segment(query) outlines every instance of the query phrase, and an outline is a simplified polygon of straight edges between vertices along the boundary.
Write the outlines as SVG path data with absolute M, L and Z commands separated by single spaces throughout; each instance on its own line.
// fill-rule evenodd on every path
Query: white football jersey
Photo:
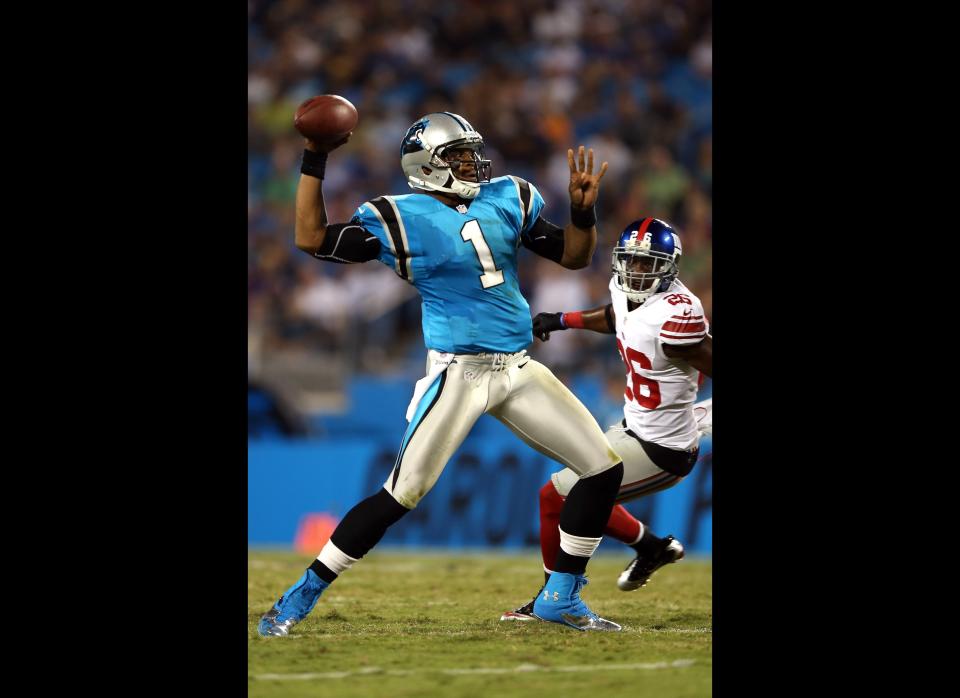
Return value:
M 700 300 L 677 279 L 673 281 L 667 291 L 652 295 L 642 305 L 628 311 L 628 299 L 611 278 L 610 288 L 616 325 L 617 347 L 627 368 L 624 414 L 627 426 L 642 439 L 671 449 L 686 450 L 696 447 L 700 439 L 693 409 L 697 394 L 699 371 L 680 360 L 672 360 L 663 353 L 663 344 L 693 345 L 703 340 L 710 329 Z

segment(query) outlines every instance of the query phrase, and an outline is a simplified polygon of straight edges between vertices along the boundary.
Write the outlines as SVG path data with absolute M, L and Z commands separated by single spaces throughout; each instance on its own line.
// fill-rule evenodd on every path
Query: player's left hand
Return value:
M 587 151 L 587 158 L 585 163 L 585 149 L 581 144 L 578 151 L 578 162 L 575 162 L 573 149 L 568 149 L 568 164 L 570 168 L 570 176 L 569 189 L 571 204 L 576 208 L 585 210 L 594 206 L 597 199 L 599 188 L 599 182 L 607 170 L 608 162 L 603 162 L 598 173 L 593 175 L 594 155 L 592 148 Z

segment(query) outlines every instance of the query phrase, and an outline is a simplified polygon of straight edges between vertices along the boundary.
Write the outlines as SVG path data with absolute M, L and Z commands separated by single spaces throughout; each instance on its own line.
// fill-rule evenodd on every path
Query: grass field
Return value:
M 710 696 L 712 663 L 711 562 L 689 558 L 659 570 L 646 587 L 627 594 L 616 589 L 615 579 L 630 558 L 629 554 L 599 556 L 591 562 L 583 598 L 597 613 L 623 625 L 622 633 L 582 632 L 543 622 L 499 623 L 500 613 L 526 603 L 543 583 L 539 554 L 414 554 L 374 551 L 330 588 L 307 619 L 295 626 L 288 638 L 260 638 L 255 629 L 260 616 L 309 564 L 311 558 L 283 552 L 250 551 L 248 566 L 248 683 L 250 696 L 387 696 L 401 698 L 444 696 L 488 698 L 571 695 L 598 698 L 655 696 L 659 698 Z

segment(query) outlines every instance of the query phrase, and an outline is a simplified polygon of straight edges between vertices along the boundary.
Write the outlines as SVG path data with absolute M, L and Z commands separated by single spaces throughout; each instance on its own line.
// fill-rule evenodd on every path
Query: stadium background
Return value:
M 380 194 L 409 192 L 399 167 L 399 142 L 409 124 L 425 112 L 445 110 L 465 115 L 484 136 L 496 176 L 514 173 L 535 183 L 546 200 L 545 217 L 562 225 L 568 217 L 566 148 L 584 144 L 609 163 L 598 203 L 600 242 L 590 270 L 572 272 L 523 251 L 519 277 L 532 312 L 583 309 L 607 303 L 611 245 L 625 223 L 649 214 L 676 224 L 685 245 L 680 277 L 701 299 L 712 320 L 712 85 L 711 2 L 654 0 L 565 2 L 498 0 L 438 4 L 421 0 L 370 2 L 281 0 L 248 2 L 248 411 L 248 540 L 251 545 L 297 546 L 314 555 L 336 520 L 359 499 L 379 487 L 391 467 L 406 424 L 403 416 L 414 385 L 425 367 L 416 291 L 379 263 L 350 266 L 319 263 L 293 246 L 294 200 L 302 141 L 291 125 L 295 106 L 313 94 L 339 93 L 357 105 L 361 120 L 350 143 L 330 156 L 324 190 L 330 221 L 346 221 L 360 203 Z M 385 536 L 384 544 L 441 547 L 515 547 L 537 543 L 537 491 L 557 465 L 524 445 L 494 419 L 484 416 L 424 502 Z M 566 331 L 529 348 L 580 397 L 604 427 L 620 419 L 625 371 L 610 336 Z M 661 534 L 674 533 L 696 554 L 712 550 L 712 441 L 707 437 L 695 473 L 676 488 L 626 506 Z M 712 393 L 709 379 L 700 396 Z

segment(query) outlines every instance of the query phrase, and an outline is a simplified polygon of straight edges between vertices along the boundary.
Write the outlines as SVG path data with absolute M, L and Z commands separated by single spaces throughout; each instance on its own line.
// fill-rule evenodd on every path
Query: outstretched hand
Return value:
M 558 331 L 566 329 L 561 319 L 562 313 L 544 313 L 540 312 L 534 317 L 532 323 L 532 333 L 542 341 L 548 341 L 551 332 Z
M 585 164 L 585 147 L 581 145 L 578 150 L 579 162 L 575 162 L 573 149 L 568 149 L 568 162 L 570 169 L 570 177 L 569 190 L 571 203 L 574 208 L 586 210 L 593 207 L 597 199 L 599 188 L 599 182 L 607 170 L 608 162 L 603 162 L 598 173 L 593 175 L 594 157 L 592 148 L 587 151 L 587 159 Z
M 308 138 L 306 139 L 306 149 L 318 152 L 328 153 L 347 143 L 352 135 L 352 131 L 341 139 L 334 141 L 320 141 Z

